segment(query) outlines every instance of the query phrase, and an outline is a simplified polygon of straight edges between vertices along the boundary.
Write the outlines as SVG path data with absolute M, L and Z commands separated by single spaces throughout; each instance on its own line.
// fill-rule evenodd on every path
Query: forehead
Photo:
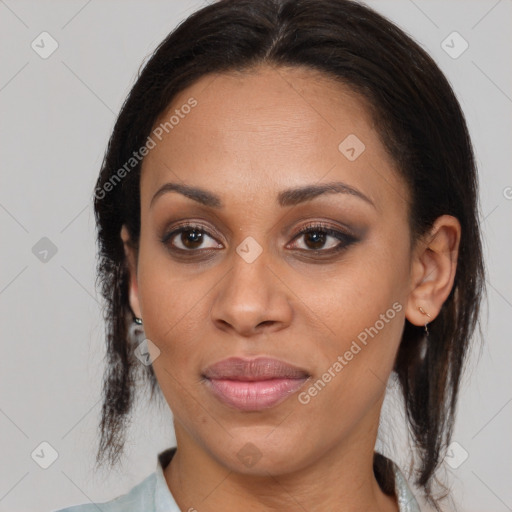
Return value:
M 204 187 L 223 195 L 235 193 L 240 197 L 245 193 L 254 195 L 257 190 L 276 196 L 275 190 L 324 181 L 342 180 L 362 189 L 376 204 L 386 198 L 385 182 L 396 188 L 403 186 L 375 128 L 369 108 L 363 99 L 346 86 L 310 69 L 262 66 L 246 71 L 206 75 L 175 97 L 172 103 L 155 124 L 152 137 L 156 144 L 144 160 L 141 181 L 142 201 L 148 203 L 150 194 L 167 181 L 176 181 Z

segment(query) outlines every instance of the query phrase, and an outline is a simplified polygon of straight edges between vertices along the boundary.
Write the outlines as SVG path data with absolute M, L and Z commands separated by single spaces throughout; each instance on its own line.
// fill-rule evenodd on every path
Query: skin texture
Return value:
M 349 89 L 310 69 L 261 66 L 247 72 L 207 75 L 177 96 L 161 120 L 166 120 L 192 96 L 198 103 L 145 157 L 141 177 L 141 230 L 138 256 L 129 246 L 127 229 L 121 230 L 131 271 L 130 304 L 134 313 L 143 319 L 146 336 L 162 351 L 152 364 L 159 384 L 173 413 L 178 450 L 165 472 L 166 480 L 181 510 L 244 511 L 398 511 L 396 500 L 383 494 L 373 474 L 372 461 L 381 406 L 406 318 L 418 326 L 434 319 L 453 286 L 460 235 L 459 221 L 449 216 L 439 217 L 427 237 L 412 245 L 408 224 L 408 190 L 380 140 L 365 103 Z M 207 366 L 230 356 L 279 358 L 307 371 L 311 376 L 302 391 L 318 380 L 349 348 L 358 335 L 381 319 L 395 303 L 396 313 L 308 404 L 299 403 L 297 392 L 276 406 L 263 411 L 242 412 L 224 405 L 208 391 L 200 374 Z M 287 188 L 341 181 L 363 193 L 374 205 L 352 194 L 326 193 L 294 206 L 279 206 L 276 195 Z M 160 240 L 186 219 L 198 225 L 208 234 L 185 255 Z M 205 206 L 175 191 L 162 194 L 150 205 L 153 195 L 166 181 L 200 187 L 218 195 L 224 206 L 218 209 Z M 301 229 L 321 221 L 337 231 L 353 233 L 357 240 L 350 245 L 327 234 L 323 245 L 307 234 L 295 236 Z M 365 144 L 365 150 L 352 162 L 337 147 L 351 133 Z M 263 252 L 250 264 L 235 251 L 249 235 L 256 240 Z M 248 442 L 255 446 L 260 457 L 250 468 L 236 455 Z M 173 237 L 174 246 L 186 250 L 186 232 Z M 342 243 L 344 250 L 327 256 L 327 250 Z M 417 309 L 421 306 L 430 318 Z

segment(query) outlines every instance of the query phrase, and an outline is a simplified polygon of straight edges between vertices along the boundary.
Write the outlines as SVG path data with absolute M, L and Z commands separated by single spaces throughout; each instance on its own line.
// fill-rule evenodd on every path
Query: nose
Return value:
M 249 263 L 234 252 L 232 267 L 220 282 L 211 309 L 211 317 L 216 327 L 226 332 L 232 332 L 245 337 L 263 333 L 269 334 L 287 327 L 291 322 L 293 313 L 288 289 L 263 253 L 256 260 Z

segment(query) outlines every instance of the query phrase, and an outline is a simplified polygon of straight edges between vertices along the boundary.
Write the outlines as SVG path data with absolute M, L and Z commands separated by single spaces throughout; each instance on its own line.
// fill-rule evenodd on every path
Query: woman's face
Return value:
M 303 468 L 322 457 L 339 456 L 340 451 L 373 452 L 380 408 L 402 333 L 410 285 L 411 251 L 406 187 L 385 150 L 364 104 L 348 89 L 310 70 L 261 67 L 248 73 L 207 75 L 178 96 L 159 122 L 172 121 L 150 135 L 156 144 L 145 158 L 141 178 L 141 226 L 137 281 L 132 307 L 140 309 L 147 338 L 161 351 L 152 366 L 174 417 L 178 442 L 193 444 L 233 471 L 257 474 L 282 473 Z M 260 378 L 236 365 L 208 374 L 210 365 L 234 357 L 248 360 L 262 357 L 280 360 L 297 368 L 292 374 L 277 369 L 273 383 L 261 374 L 272 366 L 252 367 Z

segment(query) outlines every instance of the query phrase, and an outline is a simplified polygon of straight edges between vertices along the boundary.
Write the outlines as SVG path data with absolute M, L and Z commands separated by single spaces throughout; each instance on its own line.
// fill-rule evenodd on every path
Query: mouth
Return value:
M 253 359 L 246 359 L 235 357 L 223 360 L 208 367 L 203 373 L 207 389 L 223 404 L 242 411 L 258 411 L 273 407 L 284 401 L 301 388 L 310 376 L 306 371 L 280 360 L 264 357 Z

